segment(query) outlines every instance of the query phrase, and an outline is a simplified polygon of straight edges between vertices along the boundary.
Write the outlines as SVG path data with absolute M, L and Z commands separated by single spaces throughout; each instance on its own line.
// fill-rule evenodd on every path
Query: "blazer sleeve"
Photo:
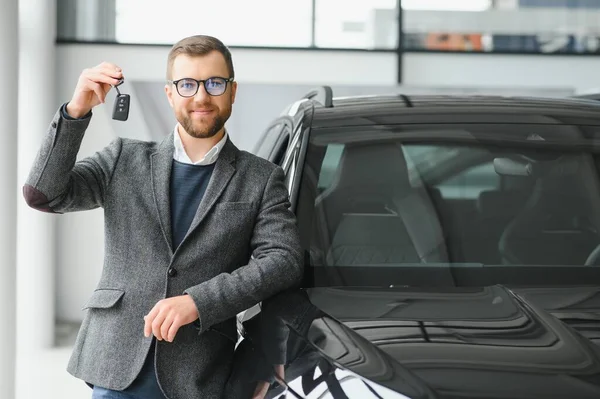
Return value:
M 197 307 L 199 315 L 200 334 L 212 326 L 230 318 L 279 292 L 299 284 L 302 278 L 303 267 L 301 246 L 295 216 L 290 210 L 289 195 L 284 182 L 284 174 L 281 168 L 277 167 L 272 172 L 267 182 L 262 196 L 260 210 L 257 216 L 251 241 L 252 256 L 248 264 L 237 269 L 231 273 L 222 273 L 207 281 L 187 289 L 184 293 L 191 295 Z
M 86 130 L 91 120 L 91 113 L 80 119 L 67 118 L 64 114 L 64 104 L 54 117 L 35 159 L 23 188 L 23 194 L 28 206 L 41 211 L 53 213 L 63 213 L 93 209 L 103 206 L 105 196 L 122 149 L 122 139 L 117 139 L 110 143 L 107 147 L 91 156 L 76 162 L 78 152 Z

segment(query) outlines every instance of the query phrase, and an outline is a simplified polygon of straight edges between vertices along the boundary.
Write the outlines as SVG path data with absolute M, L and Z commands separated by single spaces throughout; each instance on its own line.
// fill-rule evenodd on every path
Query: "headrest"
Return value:
M 410 187 L 406 161 L 400 145 L 394 142 L 387 143 L 353 144 L 345 147 L 340 162 L 334 185 L 338 189 L 352 187 L 356 187 L 370 194 L 377 193 L 392 193 L 398 190 L 404 190 Z

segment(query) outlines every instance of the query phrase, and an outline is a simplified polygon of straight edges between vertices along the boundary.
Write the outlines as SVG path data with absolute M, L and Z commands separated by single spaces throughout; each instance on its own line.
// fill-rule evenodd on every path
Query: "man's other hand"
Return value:
M 263 399 L 266 395 L 270 386 L 268 382 L 263 381 L 259 381 L 257 385 L 253 394 L 252 399 Z M 278 382 L 284 387 L 284 365 L 275 365 L 275 377 Z
M 180 327 L 193 322 L 199 318 L 198 311 L 192 298 L 188 294 L 160 300 L 144 318 L 145 322 L 144 330 L 144 334 L 147 338 L 152 334 L 159 340 L 165 340 L 172 343 L 176 334 Z

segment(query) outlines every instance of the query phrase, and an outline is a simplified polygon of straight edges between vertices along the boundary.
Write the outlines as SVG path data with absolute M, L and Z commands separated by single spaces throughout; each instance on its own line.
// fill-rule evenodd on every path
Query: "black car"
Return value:
M 268 397 L 307 398 L 453 398 L 600 398 L 600 103 L 589 99 L 557 99 L 478 96 L 414 96 L 396 95 L 332 99 L 331 89 L 325 86 L 290 106 L 267 130 L 254 152 L 283 167 L 306 256 L 305 280 L 301 289 L 282 294 L 269 311 L 287 327 L 285 381 L 273 384 Z

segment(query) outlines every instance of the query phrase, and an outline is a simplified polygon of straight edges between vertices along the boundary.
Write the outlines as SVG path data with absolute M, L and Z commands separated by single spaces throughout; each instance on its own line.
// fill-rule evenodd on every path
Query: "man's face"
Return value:
M 207 93 L 203 84 L 200 85 L 195 96 L 191 97 L 183 97 L 179 95 L 174 84 L 166 84 L 165 89 L 170 104 L 174 111 L 176 118 L 187 134 L 196 138 L 209 138 L 221 132 L 232 111 L 232 104 L 234 103 L 237 86 L 237 82 L 229 82 L 223 95 L 212 96 Z M 190 56 L 183 54 L 178 55 L 173 62 L 171 80 L 175 81 L 185 78 L 192 78 L 198 80 L 203 80 L 213 77 L 230 78 L 226 62 L 222 54 L 216 51 L 203 56 Z

